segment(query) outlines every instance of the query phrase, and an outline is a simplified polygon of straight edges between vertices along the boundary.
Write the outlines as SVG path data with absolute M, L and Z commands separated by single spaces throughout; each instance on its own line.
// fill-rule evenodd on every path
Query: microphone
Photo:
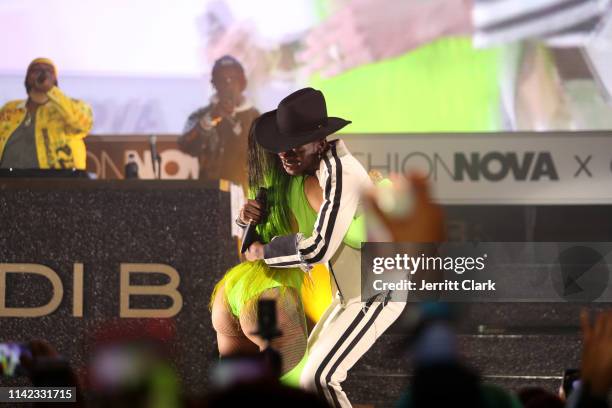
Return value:
M 156 144 L 157 136 L 152 134 L 149 138 L 150 149 L 152 161 L 152 165 L 154 178 L 161 178 L 161 170 L 160 166 L 161 162 L 161 158 L 157 151 Z
M 219 116 L 211 119 L 211 123 L 212 127 L 216 127 L 223 119 L 223 117 Z
M 47 76 L 45 71 L 41 71 L 39 75 L 38 75 L 36 79 L 36 83 L 39 85 L 42 85 L 46 79 Z
M 259 238 L 259 237 L 256 231 L 256 224 L 251 221 L 247 226 L 244 231 L 242 238 L 241 253 L 245 253 L 248 249 L 252 243 L 256 242 Z M 255 200 L 260 203 L 263 208 L 265 208 L 267 204 L 267 189 L 263 187 L 260 187 L 256 196 Z

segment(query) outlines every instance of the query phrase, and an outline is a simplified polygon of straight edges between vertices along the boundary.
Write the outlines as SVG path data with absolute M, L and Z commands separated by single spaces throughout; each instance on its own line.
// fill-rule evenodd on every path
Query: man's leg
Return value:
M 335 320 L 335 317 L 343 308 L 341 301 L 337 294 L 332 300 L 331 304 L 327 307 L 320 318 L 311 331 L 308 338 L 308 350 L 313 349 L 312 348 L 319 338 L 321 334 L 329 324 Z
M 325 322 L 316 342 L 311 345 L 307 362 L 301 377 L 302 388 L 316 392 L 327 400 L 334 407 L 350 407 L 351 405 L 346 395 L 342 390 L 341 383 L 347 378 L 347 373 L 374 343 L 379 336 L 398 318 L 406 304 L 402 302 L 388 302 L 371 300 L 365 304 L 358 299 L 351 301 L 337 313 L 328 315 L 332 321 Z

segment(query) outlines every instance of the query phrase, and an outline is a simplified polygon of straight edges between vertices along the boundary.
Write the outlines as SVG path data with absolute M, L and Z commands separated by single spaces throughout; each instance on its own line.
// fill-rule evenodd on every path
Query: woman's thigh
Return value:
M 270 346 L 280 353 L 283 361 L 283 373 L 288 371 L 298 364 L 306 352 L 307 338 L 307 331 L 305 318 L 299 295 L 293 288 L 286 288 L 281 291 L 278 287 L 265 291 L 258 299 L 272 299 L 276 301 L 276 305 L 277 325 L 282 335 L 271 342 Z M 251 305 L 247 305 L 241 314 L 240 319 L 240 325 L 243 332 L 248 339 L 259 346 L 261 350 L 265 349 L 268 345 L 262 338 L 254 334 L 258 328 L 256 308 Z
M 251 341 L 244 334 L 237 319 L 232 314 L 225 300 L 224 288 L 222 286 L 216 293 L 212 309 L 212 323 L 217 335 L 218 350 L 221 356 L 225 356 L 235 354 L 240 354 L 253 353 L 259 350 L 258 346 Z

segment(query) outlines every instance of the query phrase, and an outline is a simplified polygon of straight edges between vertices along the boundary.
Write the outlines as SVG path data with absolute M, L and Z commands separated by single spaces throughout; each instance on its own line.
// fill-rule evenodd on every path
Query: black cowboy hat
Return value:
M 328 117 L 325 100 L 322 92 L 311 88 L 304 88 L 293 93 L 283 99 L 279 104 L 277 109 L 263 114 L 259 117 L 254 125 L 254 136 L 259 145 L 265 149 L 277 153 L 284 152 L 311 142 L 322 139 L 346 126 L 352 122 L 336 117 Z

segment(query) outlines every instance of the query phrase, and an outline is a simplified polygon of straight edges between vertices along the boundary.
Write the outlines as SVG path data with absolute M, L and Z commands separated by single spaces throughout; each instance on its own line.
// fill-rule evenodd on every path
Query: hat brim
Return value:
M 254 130 L 254 135 L 257 142 L 261 147 L 274 153 L 281 153 L 314 141 L 321 140 L 343 128 L 352 122 L 341 118 L 335 117 L 328 117 L 326 123 L 317 129 L 287 134 L 280 131 L 277 125 L 276 117 L 277 109 L 263 114 L 257 120 Z

